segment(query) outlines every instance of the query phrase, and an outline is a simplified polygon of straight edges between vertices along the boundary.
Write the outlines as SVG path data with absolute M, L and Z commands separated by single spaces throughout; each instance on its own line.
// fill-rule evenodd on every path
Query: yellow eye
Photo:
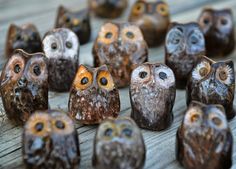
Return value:
M 78 70 L 73 84 L 74 84 L 75 88 L 78 90 L 83 90 L 87 88 L 91 85 L 93 78 L 91 72 L 89 72 L 85 66 L 81 65 Z
M 145 9 L 145 7 L 143 3 L 138 3 L 133 7 L 132 12 L 134 15 L 138 15 L 143 13 Z
M 97 78 L 98 83 L 101 88 L 108 90 L 112 90 L 114 87 L 114 86 L 113 80 L 109 72 L 107 71 L 100 71 Z
M 103 26 L 102 27 L 100 33 L 99 31 L 98 42 L 99 42 L 107 44 L 109 44 L 115 41 L 118 37 L 118 28 L 115 24 L 109 23 L 108 23 Z
M 169 14 L 169 9 L 167 5 L 165 4 L 161 4 L 157 5 L 157 12 L 161 14 L 163 16 L 168 16 Z

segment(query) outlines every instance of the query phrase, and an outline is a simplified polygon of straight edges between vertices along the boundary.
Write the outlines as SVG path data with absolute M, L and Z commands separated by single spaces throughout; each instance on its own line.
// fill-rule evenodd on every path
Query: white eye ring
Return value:
M 230 77 L 233 77 L 233 70 L 227 65 L 224 67 L 219 67 L 216 72 L 216 76 L 218 80 L 219 80 L 223 83 L 227 85 L 230 85 L 232 81 L 232 78 Z M 224 74 L 221 73 L 224 72 Z
M 207 76 L 209 74 L 210 70 L 211 67 L 209 63 L 205 61 L 202 62 L 195 67 L 192 72 L 192 76 L 194 80 L 200 80 Z
M 161 86 L 165 88 L 168 88 L 175 85 L 175 77 L 173 72 L 169 67 L 162 65 L 161 65 L 155 68 L 155 79 L 156 83 L 157 83 Z
M 212 127 L 222 129 L 227 129 L 228 125 L 226 117 L 216 108 L 212 108 L 210 111 L 212 112 L 209 115 L 208 120 L 209 118 L 209 123 Z

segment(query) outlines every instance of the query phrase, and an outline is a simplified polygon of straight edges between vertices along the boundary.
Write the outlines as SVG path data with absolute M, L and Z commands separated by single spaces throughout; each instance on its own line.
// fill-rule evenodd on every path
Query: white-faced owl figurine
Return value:
M 220 105 L 206 105 L 199 102 L 194 101 L 190 103 L 190 104 L 186 112 L 182 123 L 177 132 L 176 137 L 176 156 L 178 161 L 183 165 L 185 169 L 230 169 L 232 164 L 233 137 L 229 126 L 226 118 L 224 108 Z
M 132 24 L 128 23 L 114 23 L 108 22 L 103 25 L 94 44 L 93 48 L 94 64 L 97 67 L 101 65 L 106 64 L 108 67 L 112 75 L 114 80 L 117 87 L 124 87 L 130 84 L 130 76 L 132 71 L 136 64 L 141 64 L 147 61 L 148 57 L 148 48 L 140 29 L 136 26 Z
M 69 105 L 69 112 L 72 117 L 79 122 L 83 124 L 97 124 L 105 119 L 110 118 L 116 118 L 120 110 L 120 103 L 119 92 L 114 83 L 111 75 L 108 70 L 107 66 L 104 65 L 100 67 L 96 68 L 90 68 L 83 65 L 80 65 L 77 72 L 70 92 Z
M 173 118 L 172 110 L 175 100 L 176 93 L 175 82 L 175 77 L 173 72 L 170 68 L 163 64 L 159 63 L 145 63 L 140 65 L 135 69 L 133 71 L 131 77 L 130 92 L 130 96 L 132 111 L 131 116 L 139 126 L 139 127 L 151 130 L 157 130 L 159 131 L 167 128 L 172 124 Z
M 177 88 L 185 88 L 186 86 L 187 80 L 192 70 L 199 58 L 201 56 L 205 54 L 205 41 L 203 33 L 197 23 L 188 23 L 186 24 L 172 23 L 167 34 L 165 42 L 165 61 L 166 65 L 170 67 L 173 71 L 175 75 L 176 79 L 176 84 Z
M 48 66 L 47 59 L 43 53 L 39 53 L 29 54 L 19 49 L 14 52 L 5 65 L 2 71 L 1 77 L 0 82 L 1 80 L 1 86 L 0 90 L 2 98 L 4 108 L 9 119 L 14 121 L 19 124 L 23 124 L 35 110 L 44 110 L 48 109 Z
M 219 10 L 209 9 L 204 9 L 201 14 L 198 20 L 198 22 L 204 34 L 206 42 L 206 48 L 207 56 L 209 57 L 220 56 L 224 56 L 229 54 L 234 50 L 235 46 L 235 39 L 234 32 L 235 28 L 234 23 L 233 14 L 231 9 L 223 9 Z
M 47 58 L 49 59 L 49 89 L 53 91 L 62 92 L 70 91 L 69 90 L 70 88 L 77 70 L 79 62 L 79 49 L 80 45 L 77 37 L 75 33 L 72 31 L 66 28 L 57 28 L 59 29 L 54 29 L 48 32 L 45 36 L 43 40 L 43 49 Z
M 129 118 L 119 118 L 115 120 L 109 119 L 100 124 L 97 130 L 95 137 L 93 151 L 93 155 L 92 164 L 95 169 L 142 169 L 145 163 L 146 151 L 144 141 L 140 130 L 133 120 Z

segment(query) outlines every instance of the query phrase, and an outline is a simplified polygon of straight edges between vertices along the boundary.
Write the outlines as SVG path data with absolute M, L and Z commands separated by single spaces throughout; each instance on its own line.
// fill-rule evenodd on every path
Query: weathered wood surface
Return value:
M 86 7 L 86 0 L 52 0 L 0 0 L 0 57 L 1 55 L 0 63 L 1 67 L 5 63 L 4 54 L 5 39 L 7 30 L 10 23 L 23 24 L 29 22 L 35 23 L 43 37 L 45 32 L 53 27 L 57 8 L 59 4 L 64 4 L 69 8 L 76 10 Z M 178 90 L 177 93 L 174 109 L 174 122 L 170 128 L 162 132 L 151 132 L 146 130 L 142 130 L 146 144 L 147 152 L 145 167 L 145 169 L 177 169 L 182 168 L 175 159 L 175 136 L 177 128 L 178 128 L 183 117 L 183 113 L 186 108 L 185 99 L 185 90 Z M 0 111 L 0 169 L 5 168 L 9 169 L 14 168 L 23 168 L 21 142 L 22 128 L 19 126 L 14 126 L 6 117 L 4 111 Z M 205 6 L 211 6 L 217 8 L 229 7 L 233 9 L 235 16 L 234 22 L 236 22 L 236 0 L 193 0 L 189 1 L 185 0 L 166 0 L 170 4 L 170 8 L 172 16 L 172 21 L 184 22 L 195 21 L 200 13 L 201 9 Z M 96 130 L 96 126 L 87 126 L 77 125 L 80 141 L 80 145 L 82 158 L 81 163 L 81 168 L 86 169 L 92 168 L 91 161 L 94 135 Z M 91 42 L 81 47 L 81 51 L 80 55 L 81 63 L 92 65 L 92 61 L 91 50 L 93 42 L 101 25 L 105 20 L 93 17 L 92 18 L 93 35 L 91 39 Z M 50 93 L 50 104 L 51 108 L 60 108 L 67 112 L 68 97 L 68 93 Z M 120 89 L 121 103 L 121 116 L 129 116 L 131 112 L 128 92 L 128 88 Z M 159 47 L 150 49 L 150 61 L 155 61 L 164 62 L 164 50 L 163 45 Z M 236 143 L 236 118 L 229 123 L 234 136 L 234 143 Z M 127 16 L 130 14 L 128 9 L 123 16 L 116 20 L 121 21 L 127 21 Z M 233 158 L 234 162 L 232 168 L 236 168 L 236 146 L 234 146 Z M 228 59 L 232 59 L 236 62 L 235 52 L 226 58 Z M 130 0 L 130 4 L 131 6 L 134 0 Z

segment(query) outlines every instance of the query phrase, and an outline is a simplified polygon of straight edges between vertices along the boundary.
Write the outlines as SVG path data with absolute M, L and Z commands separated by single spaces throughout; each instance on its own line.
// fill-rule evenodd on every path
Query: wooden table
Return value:
M 10 23 L 23 24 L 29 22 L 33 22 L 38 28 L 42 36 L 53 27 L 55 20 L 56 10 L 59 4 L 63 4 L 72 9 L 77 10 L 86 7 L 86 0 L 4 0 L 0 0 L 0 52 L 1 56 L 0 63 L 0 67 L 4 66 L 5 60 L 3 56 L 4 52 L 5 40 L 7 29 Z M 175 169 L 182 168 L 175 159 L 175 137 L 177 128 L 178 128 L 183 117 L 184 110 L 186 109 L 185 98 L 185 90 L 178 90 L 177 93 L 175 105 L 173 110 L 174 116 L 174 122 L 169 129 L 161 132 L 153 132 L 145 130 L 142 130 L 146 145 L 147 151 L 145 169 Z M 4 168 L 8 169 L 15 168 L 23 168 L 21 143 L 22 127 L 11 124 L 5 115 L 4 111 L 1 109 L 0 116 L 0 169 Z M 201 10 L 205 6 L 209 6 L 219 8 L 229 7 L 233 9 L 235 16 L 235 23 L 236 21 L 236 0 L 167 0 L 170 5 L 171 15 L 172 21 L 184 22 L 195 21 L 199 15 Z M 80 146 L 82 158 L 81 163 L 81 168 L 86 169 L 92 168 L 91 163 L 92 151 L 94 135 L 96 130 L 96 126 L 87 126 L 77 125 L 80 141 Z M 91 40 L 88 44 L 81 46 L 80 59 L 82 63 L 90 65 L 93 63 L 91 52 L 93 42 L 101 25 L 105 20 L 93 17 L 92 18 L 93 34 Z M 50 93 L 50 108 L 58 108 L 67 111 L 68 97 L 68 93 Z M 120 116 L 129 116 L 131 111 L 128 91 L 128 87 L 120 90 L 121 106 Z M 164 62 L 164 50 L 163 45 L 159 47 L 150 49 L 150 61 L 155 61 Z M 236 117 L 234 120 L 230 121 L 230 126 L 232 130 L 234 137 L 236 136 Z M 121 18 L 117 19 L 117 21 L 127 21 L 130 10 L 127 10 Z M 234 164 L 232 168 L 236 168 L 236 146 L 234 146 L 234 152 L 233 156 Z M 235 52 L 226 58 L 235 60 L 236 62 Z M 131 6 L 135 0 L 130 0 L 130 4 Z M 234 138 L 234 145 L 235 143 L 236 138 Z

